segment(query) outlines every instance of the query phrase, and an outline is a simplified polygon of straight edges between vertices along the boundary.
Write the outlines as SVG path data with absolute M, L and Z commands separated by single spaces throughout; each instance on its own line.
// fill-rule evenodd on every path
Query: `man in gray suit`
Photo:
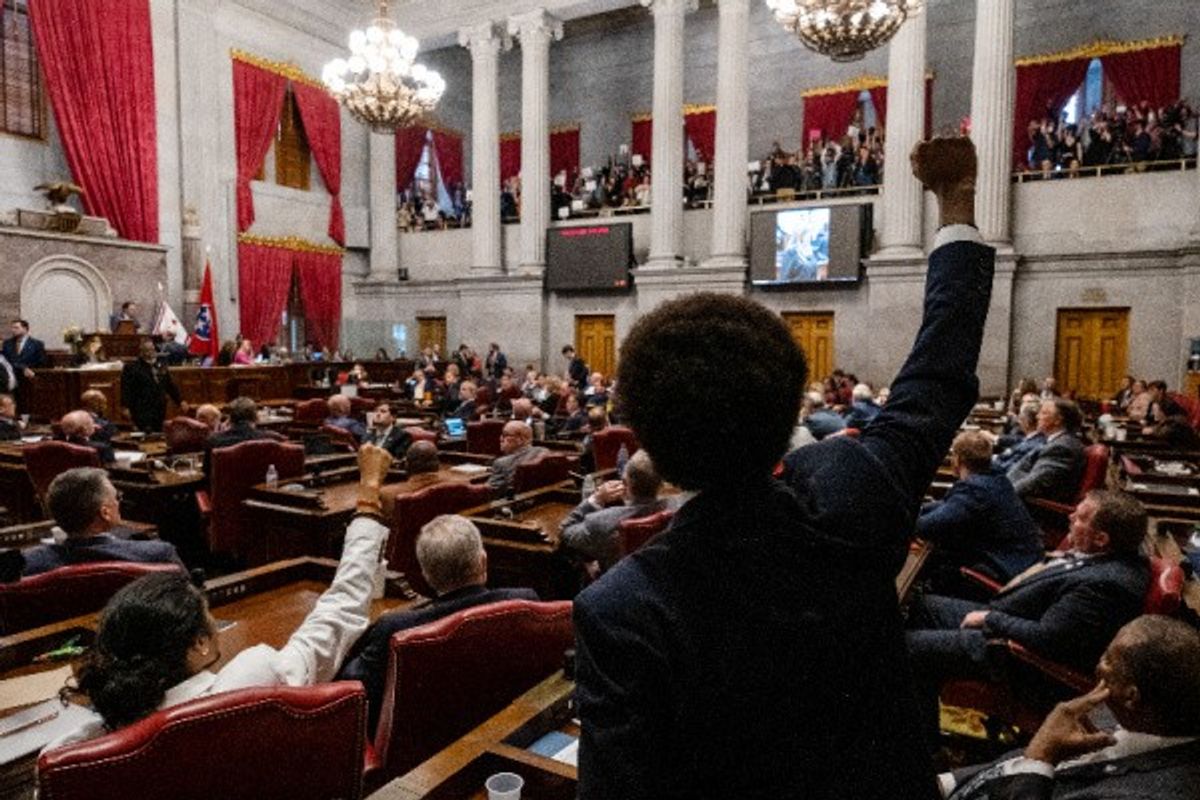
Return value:
M 604 572 L 620 558 L 617 528 L 623 520 L 657 513 L 667 507 L 667 501 L 657 498 L 662 482 L 645 450 L 639 450 L 629 459 L 623 480 L 607 481 L 573 510 L 562 522 L 560 546 L 571 555 L 583 561 L 597 561 Z
M 943 795 L 955 800 L 1082 800 L 1086 798 L 1180 800 L 1194 799 L 1200 786 L 1200 632 L 1181 622 L 1160 616 L 1142 616 L 1123 626 L 1109 646 L 1097 667 L 1098 686 L 1089 694 L 1056 706 L 1021 755 L 1002 759 L 990 765 L 963 769 L 939 776 Z M 1103 703 L 1119 725 L 1111 731 L 1098 731 L 1091 717 Z
M 1043 400 L 1038 412 L 1037 431 L 1045 436 L 1045 443 L 1039 448 L 1028 453 L 1007 471 L 1007 475 L 1021 499 L 1039 498 L 1070 503 L 1074 500 L 1085 467 L 1084 446 L 1075 435 L 1082 421 L 1082 416 L 1075 403 L 1060 397 Z
M 511 492 L 516 468 L 520 464 L 542 456 L 548 452 L 546 448 L 532 446 L 533 433 L 530 427 L 522 422 L 510 421 L 502 428 L 500 444 L 502 455 L 493 461 L 491 475 L 488 480 L 488 486 L 496 497 L 505 497 Z

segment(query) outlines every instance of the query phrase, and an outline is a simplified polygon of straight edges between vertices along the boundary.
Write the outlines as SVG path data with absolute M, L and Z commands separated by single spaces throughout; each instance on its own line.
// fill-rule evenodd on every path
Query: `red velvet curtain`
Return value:
M 715 109 L 685 114 L 684 120 L 686 135 L 690 140 L 698 155 L 700 161 L 711 164 L 715 155 L 715 136 L 716 114 Z
M 284 77 L 236 59 L 233 63 L 236 149 L 237 157 L 237 211 L 239 232 L 247 230 L 255 220 L 250 182 L 261 167 L 279 124 L 287 82 Z
M 464 180 L 464 165 L 463 142 L 461 134 L 449 130 L 433 129 L 433 144 L 440 170 L 443 184 L 449 188 L 462 184 Z
M 419 165 L 426 142 L 427 128 L 422 126 L 413 126 L 396 130 L 395 138 L 395 152 L 397 191 L 407 190 L 412 184 L 417 166 Z
M 645 164 L 649 165 L 651 161 L 653 125 L 650 118 L 632 120 L 631 155 L 641 155 Z
M 337 349 L 339 339 L 341 316 L 342 254 L 299 251 L 284 251 L 293 256 L 298 276 L 301 299 L 304 306 L 307 337 L 317 345 L 332 350 Z
M 1028 128 L 1031 121 L 1040 120 L 1048 115 L 1056 118 L 1065 104 L 1080 87 L 1085 80 L 1089 58 L 1076 59 L 1018 66 L 1016 72 L 1016 106 L 1014 112 L 1013 158 L 1015 164 L 1022 168 L 1026 166 L 1027 154 L 1030 146 Z
M 849 91 L 805 97 L 803 123 L 806 133 L 805 140 L 811 139 L 813 131 L 819 131 L 826 139 L 839 139 L 845 135 L 856 109 L 860 92 L 853 90 Z
M 295 252 L 287 249 L 243 243 L 238 243 L 239 284 L 239 302 L 241 333 L 243 337 L 251 340 L 256 347 L 275 338 L 287 300 L 290 287 Z
M 65 153 L 74 179 L 85 189 L 83 204 L 89 213 L 105 217 L 125 239 L 157 243 L 159 235 L 158 213 L 156 107 L 150 9 L 147 0 L 102 3 L 91 0 L 30 0 L 28 7 L 38 55 Z
M 565 170 L 568 190 L 579 172 L 580 166 L 580 129 L 576 127 L 552 132 L 549 139 L 550 155 L 550 171 L 552 178 Z
M 1176 103 L 1181 98 L 1180 79 L 1180 45 L 1167 46 L 1104 56 L 1101 60 L 1105 75 L 1112 83 L 1119 97 L 1130 105 L 1146 102 L 1155 109 Z
M 331 210 L 328 235 L 341 246 L 345 244 L 345 218 L 340 196 L 341 182 L 341 123 L 339 106 L 336 100 L 321 88 L 305 83 L 293 82 L 293 92 L 297 102 L 307 138 L 316 163 L 327 188 L 331 195 Z
M 519 135 L 507 135 L 501 138 L 499 145 L 500 178 L 502 182 L 519 175 L 521 167 L 521 139 Z

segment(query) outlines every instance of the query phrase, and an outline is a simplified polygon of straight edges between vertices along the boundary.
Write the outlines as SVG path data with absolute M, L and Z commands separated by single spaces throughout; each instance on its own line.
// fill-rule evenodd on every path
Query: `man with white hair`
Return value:
M 852 405 L 846 416 L 846 427 L 862 430 L 880 413 L 880 406 L 875 402 L 873 389 L 867 383 L 857 383 L 852 390 Z
M 62 434 L 62 440 L 71 444 L 94 449 L 99 456 L 102 464 L 110 464 L 116 460 L 114 450 L 108 442 L 93 439 L 97 427 L 91 414 L 84 410 L 77 410 L 68 413 L 60 419 L 59 424 Z
M 827 408 L 824 397 L 821 392 L 811 391 L 806 394 L 803 406 L 803 424 L 812 434 L 813 438 L 819 441 L 844 429 L 846 424 L 842 417 Z
M 366 437 L 367 432 L 363 423 L 351 416 L 352 405 L 348 397 L 338 394 L 330 397 L 327 402 L 330 416 L 324 420 L 324 424 L 343 429 L 352 434 L 360 444 Z
M 487 588 L 487 554 L 477 527 L 463 516 L 442 515 L 427 523 L 421 530 L 416 543 L 416 555 L 423 576 L 437 595 L 430 600 L 410 609 L 385 614 L 369 627 L 352 650 L 338 675 L 338 680 L 360 680 L 366 688 L 370 712 L 369 733 L 373 733 L 379 714 L 385 687 L 390 639 L 394 633 L 432 622 L 469 607 L 513 599 L 538 600 L 537 594 L 529 588 Z

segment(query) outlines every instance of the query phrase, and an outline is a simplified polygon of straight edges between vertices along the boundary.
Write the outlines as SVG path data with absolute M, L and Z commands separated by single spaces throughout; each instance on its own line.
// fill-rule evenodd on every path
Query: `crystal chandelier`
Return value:
M 445 82 L 438 73 L 414 61 L 419 48 L 418 39 L 404 34 L 389 18 L 388 0 L 379 0 L 378 16 L 366 30 L 353 30 L 348 38 L 351 55 L 348 59 L 338 58 L 326 64 L 322 74 L 322 81 L 331 93 L 355 118 L 381 133 L 389 133 L 412 124 L 436 107 L 446 87 Z
M 838 62 L 847 62 L 861 59 L 867 52 L 881 46 L 890 40 L 909 15 L 919 13 L 925 0 L 765 0 L 778 22 L 797 36 L 805 46 Z

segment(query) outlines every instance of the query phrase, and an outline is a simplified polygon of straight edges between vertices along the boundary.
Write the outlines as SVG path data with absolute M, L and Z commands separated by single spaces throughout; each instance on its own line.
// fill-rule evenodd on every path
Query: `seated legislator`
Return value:
M 21 427 L 18 417 L 14 398 L 9 394 L 0 394 L 0 441 L 10 441 L 19 439 L 21 435 Z
M 646 516 L 667 508 L 667 502 L 657 496 L 663 482 L 645 450 L 639 450 L 628 460 L 623 480 L 607 481 L 568 514 L 561 524 L 560 545 L 567 554 L 584 562 L 596 560 L 603 571 L 614 565 L 621 556 L 617 534 L 618 525 L 625 519 Z
M 112 464 L 116 461 L 114 449 L 110 443 L 95 439 L 96 426 L 92 416 L 87 410 L 76 410 L 64 415 L 59 422 L 61 433 L 61 440 L 71 444 L 93 448 L 98 454 L 102 464 Z
M 921 143 L 912 156 L 914 175 L 938 196 L 942 221 L 929 261 L 923 319 L 912 352 L 893 383 L 889 402 L 860 438 L 835 437 L 788 454 L 786 483 L 770 478 L 792 435 L 806 378 L 806 359 L 778 315 L 745 297 L 700 292 L 664 303 L 636 322 L 622 346 L 617 378 L 623 415 L 664 480 L 697 494 L 683 505 L 665 531 L 616 565 L 575 598 L 576 696 L 581 727 L 578 796 L 583 800 L 715 797 L 886 800 L 929 797 L 935 790 L 933 769 L 920 737 L 919 717 L 904 645 L 895 584 L 921 497 L 978 395 L 976 368 L 991 291 L 995 255 L 973 228 L 976 157 L 968 138 Z M 687 374 L 664 391 L 664 365 L 687 365 Z M 750 408 L 754 425 L 739 423 Z
M 365 441 L 387 451 L 397 460 L 403 459 L 412 443 L 412 436 L 402 427 L 395 424 L 395 417 L 389 404 L 385 402 L 377 405 L 374 410 L 374 419 L 372 427 L 368 432 Z
M 824 396 L 820 393 L 814 391 L 806 394 L 805 398 L 802 424 L 812 435 L 813 439 L 820 441 L 832 434 L 843 430 L 846 426 L 845 420 L 838 414 L 827 408 Z
M 1093 491 L 1070 516 L 1070 551 L 1054 554 L 1010 581 L 986 604 L 927 593 L 910 611 L 908 643 L 918 683 L 924 690 L 929 735 L 936 735 L 937 698 L 942 682 L 954 678 L 986 678 L 991 676 L 986 644 L 988 638 L 1009 638 L 1043 656 L 1090 674 L 1117 629 L 1140 614 L 1149 582 L 1149 565 L 1139 549 L 1146 535 L 1147 517 L 1145 508 L 1133 497 L 1117 492 Z
M 422 575 L 437 594 L 432 600 L 409 609 L 385 614 L 373 623 L 354 648 L 337 677 L 342 680 L 360 680 L 367 691 L 370 713 L 368 730 L 372 732 L 378 720 L 387 676 L 390 638 L 395 633 L 432 622 L 469 607 L 513 599 L 539 600 L 532 588 L 487 588 L 487 557 L 478 528 L 466 518 L 456 515 L 441 515 L 423 526 L 416 542 L 416 553 Z
M 1149 382 L 1148 389 L 1150 400 L 1149 408 L 1143 420 L 1145 424 L 1158 424 L 1172 417 L 1187 416 L 1187 411 L 1174 400 L 1168 393 L 1167 383 L 1161 380 Z
M 1038 448 L 1029 452 L 1008 470 L 1007 475 L 1017 493 L 1023 500 L 1039 498 L 1061 502 L 1073 502 L 1085 465 L 1084 446 L 1074 434 L 1082 422 L 1082 415 L 1074 402 L 1060 397 L 1043 400 L 1039 409 L 1037 431 L 1045 437 L 1045 442 Z
M 95 430 L 91 437 L 92 441 L 109 443 L 118 432 L 117 426 L 108 419 L 108 400 L 102 392 L 94 389 L 90 389 L 83 392 L 80 397 L 81 407 L 91 415 L 95 426 Z
M 1016 421 L 1021 433 L 1008 436 L 1000 436 L 995 446 L 1001 450 L 993 458 L 993 467 L 998 471 L 1005 473 L 1027 455 L 1039 449 L 1045 442 L 1046 436 L 1038 430 L 1038 415 L 1041 403 L 1039 399 L 1023 403 L 1016 416 Z
M 1100 683 L 1086 695 L 1058 705 L 1046 719 L 1024 751 L 983 766 L 970 767 L 938 776 L 943 794 L 953 800 L 1061 800 L 1092 798 L 1175 800 L 1193 800 L 1200 790 L 1200 632 L 1180 621 L 1161 616 L 1142 616 L 1122 627 L 1101 658 L 1096 673 Z M 1108 708 L 1117 727 L 1099 731 L 1089 715 Z
M 365 439 L 367 432 L 363 424 L 351 416 L 352 405 L 349 398 L 341 394 L 331 396 L 327 401 L 329 416 L 324 420 L 324 424 L 343 429 L 351 433 L 360 444 Z
M 470 380 L 465 380 L 459 386 L 458 392 L 459 402 L 447 416 L 460 419 L 465 423 L 469 421 L 475 416 L 477 408 L 476 398 L 478 389 L 475 383 Z
M 195 419 L 206 426 L 214 433 L 219 433 L 221 426 L 221 411 L 217 406 L 210 404 L 203 404 L 196 409 L 195 415 Z M 257 407 L 254 412 L 257 416 Z
M 990 442 L 981 432 L 969 431 L 957 435 L 950 449 L 951 465 L 958 479 L 942 500 L 923 506 L 915 530 L 918 537 L 936 544 L 930 562 L 925 568 L 933 579 L 935 591 L 954 594 L 959 584 L 959 567 L 968 567 L 979 570 L 1004 584 L 1041 559 L 1044 553 L 1040 530 L 1005 476 L 992 470 Z
M 113 535 L 121 528 L 119 495 L 104 470 L 95 468 L 75 468 L 62 473 L 52 481 L 47 492 L 46 504 L 55 522 L 67 535 L 62 543 L 41 545 L 22 551 L 25 561 L 22 575 L 34 575 L 72 564 L 105 561 L 126 561 L 144 563 L 170 563 L 183 564 L 172 544 L 161 541 L 133 541 Z
M 511 492 L 517 466 L 548 453 L 547 448 L 532 446 L 533 435 L 530 426 L 522 422 L 509 421 L 502 430 L 500 445 L 502 455 L 495 459 L 492 464 L 492 472 L 488 480 L 488 486 L 496 497 L 506 496 Z
M 436 445 L 430 441 L 416 441 L 406 450 L 406 472 L 411 475 L 439 473 L 440 464 Z
M 846 414 L 846 427 L 860 430 L 866 427 L 879 413 L 880 407 L 875 401 L 871 387 L 867 384 L 859 383 L 852 388 L 852 404 Z
M 265 431 L 261 431 L 256 428 L 257 412 L 257 404 L 251 399 L 245 396 L 236 398 L 228 404 L 227 410 L 229 425 L 226 430 L 212 434 L 205 443 L 204 464 L 203 470 L 206 475 L 211 474 L 212 450 L 233 446 L 248 441 L 266 439 L 279 439 L 278 435 Z
M 220 637 L 202 592 L 190 584 L 185 576 L 161 574 L 146 576 L 120 589 L 101 613 L 95 643 L 76 670 L 76 680 L 64 690 L 65 695 L 88 701 L 96 717 L 49 746 L 54 747 L 89 739 L 136 722 L 156 710 L 225 691 L 260 686 L 306 686 L 332 680 L 346 653 L 367 627 L 376 566 L 389 529 L 382 521 L 380 490 L 392 458 L 378 447 L 366 446 L 358 451 L 360 474 L 356 516 L 347 527 L 341 559 L 331 585 L 280 650 L 261 643 L 240 652 L 216 673 L 208 669 L 221 659 Z

